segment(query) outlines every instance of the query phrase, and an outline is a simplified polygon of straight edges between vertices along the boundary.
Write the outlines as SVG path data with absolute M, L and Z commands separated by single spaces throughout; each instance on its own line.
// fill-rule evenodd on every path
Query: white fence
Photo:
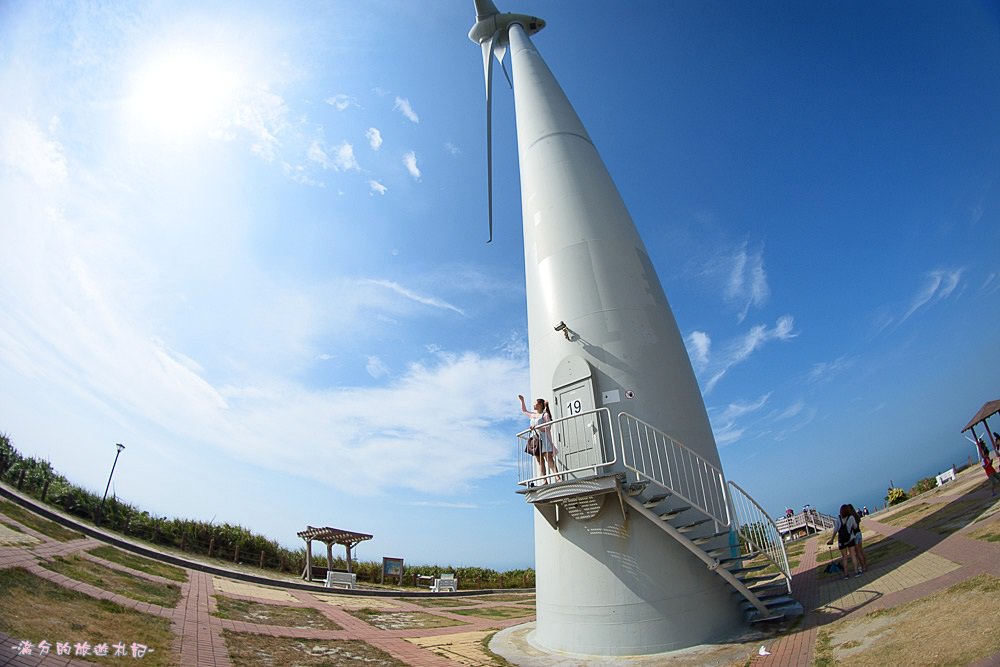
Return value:
M 735 527 L 741 539 L 747 543 L 751 551 L 760 552 L 784 575 L 788 591 L 791 592 L 791 574 L 782 538 L 774 522 L 746 492 L 734 482 L 730 481 L 731 497 L 733 506 Z

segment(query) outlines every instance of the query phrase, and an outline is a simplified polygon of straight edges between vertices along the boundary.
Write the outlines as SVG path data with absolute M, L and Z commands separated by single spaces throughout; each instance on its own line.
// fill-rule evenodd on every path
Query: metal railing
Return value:
M 779 533 L 783 535 L 794 531 L 801 528 L 812 528 L 814 532 L 822 532 L 825 530 L 832 530 L 835 524 L 834 517 L 820 513 L 815 510 L 810 509 L 797 514 L 775 520 L 775 525 Z
M 537 429 L 527 429 L 517 434 L 517 464 L 519 484 L 527 486 L 545 482 L 571 479 L 598 474 L 601 470 L 617 462 L 616 450 L 610 412 L 606 407 L 593 410 L 547 422 Z M 536 458 L 525 451 L 529 437 L 536 434 L 543 438 L 548 437 L 555 447 L 556 471 L 549 471 L 543 476 L 538 468 Z
M 668 490 L 675 496 L 706 514 L 722 527 L 730 526 L 730 516 L 725 479 L 721 470 L 678 441 L 647 423 L 623 411 L 618 415 L 624 468 L 636 474 L 636 481 L 651 481 Z
M 758 552 L 769 560 L 785 578 L 788 592 L 791 592 L 791 574 L 782 538 L 774 522 L 747 492 L 734 482 L 728 481 L 733 507 L 735 528 L 741 541 L 746 542 L 751 552 Z

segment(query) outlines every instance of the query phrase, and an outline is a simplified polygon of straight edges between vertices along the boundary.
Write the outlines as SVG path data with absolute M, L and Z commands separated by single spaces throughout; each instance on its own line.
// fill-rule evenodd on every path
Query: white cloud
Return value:
M 832 361 L 825 362 L 821 362 L 814 364 L 807 377 L 808 380 L 814 382 L 831 378 L 854 365 L 854 359 L 849 358 L 845 355 L 838 358 Z
M 719 354 L 709 358 L 705 349 L 704 366 L 698 367 L 701 360 L 697 355 L 701 350 L 697 347 L 692 348 L 695 352 L 693 363 L 700 375 L 708 374 L 708 380 L 704 384 L 704 394 L 709 394 L 723 377 L 735 366 L 745 361 L 755 352 L 771 341 L 789 341 L 798 335 L 793 331 L 794 319 L 791 315 L 785 315 L 777 319 L 774 328 L 769 328 L 765 325 L 755 325 L 745 334 L 727 343 Z M 707 340 L 707 334 L 696 332 Z
M 379 379 L 390 374 L 390 370 L 386 364 L 377 356 L 373 355 L 368 357 L 366 365 L 366 371 L 372 378 Z
M 937 269 L 926 274 L 924 285 L 914 297 L 908 310 L 901 318 L 900 323 L 906 320 L 918 310 L 925 306 L 948 298 L 960 283 L 964 268 L 955 269 Z
M 410 151 L 403 155 L 403 162 L 407 170 L 411 177 L 418 181 L 421 179 L 421 172 L 417 164 L 417 159 L 414 151 Z
M 318 139 L 311 142 L 307 150 L 307 158 L 311 161 L 318 163 L 325 169 L 332 169 L 340 172 L 361 169 L 354 155 L 353 146 L 345 141 L 333 148 L 332 158 L 327 152 L 322 142 Z
M 708 367 L 710 355 L 711 343 L 711 339 L 707 333 L 699 331 L 692 331 L 685 339 L 686 346 L 694 367 L 698 371 L 703 371 Z
M 381 183 L 371 178 L 368 182 L 370 190 L 370 194 L 376 194 L 383 195 L 387 192 L 388 188 Z
M 456 156 L 462 153 L 461 149 L 450 141 L 447 141 L 444 146 L 446 151 L 452 156 Z
M 397 283 L 385 280 L 380 280 L 371 279 L 362 281 L 365 284 L 376 285 L 387 289 L 411 301 L 436 308 L 450 310 L 462 315 L 465 315 L 464 311 L 457 307 L 447 302 L 435 297 L 422 295 L 403 287 Z
M 412 108 L 408 99 L 403 98 L 396 96 L 393 109 L 400 111 L 408 120 L 414 123 L 419 123 L 419 117 Z
M 383 139 L 379 130 L 375 127 L 371 127 L 366 131 L 365 136 L 369 143 L 370 147 L 373 151 L 378 151 L 383 143 Z
M 9 168 L 27 176 L 40 185 L 49 185 L 67 178 L 67 161 L 60 143 L 48 137 L 37 125 L 22 117 L 4 118 L 0 116 L 0 162 Z
M 736 421 L 746 416 L 760 411 L 769 401 L 771 394 L 768 393 L 751 402 L 744 401 L 731 403 L 719 414 L 715 414 L 710 410 L 710 418 L 717 444 L 721 447 L 732 443 L 740 439 L 745 432 L 745 428 L 738 426 Z
M 752 251 L 748 250 L 748 243 L 744 242 L 730 259 L 731 266 L 724 293 L 726 300 L 743 304 L 737 320 L 741 322 L 747 317 L 750 307 L 759 307 L 765 304 L 769 297 L 770 293 L 763 261 L 763 247 Z
M 325 102 L 335 108 L 339 111 L 343 111 L 350 107 L 355 107 L 359 106 L 355 97 L 344 94 L 336 94 L 326 99 Z

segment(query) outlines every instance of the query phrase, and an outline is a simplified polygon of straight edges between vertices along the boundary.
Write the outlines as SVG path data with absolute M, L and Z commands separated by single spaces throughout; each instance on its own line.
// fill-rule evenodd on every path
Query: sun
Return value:
M 132 91 L 126 105 L 128 117 L 132 122 L 162 138 L 173 140 L 192 138 L 209 133 L 224 123 L 233 111 L 238 84 L 238 76 L 234 69 L 227 66 L 222 58 L 187 48 L 178 47 L 161 52 L 139 67 L 134 75 Z

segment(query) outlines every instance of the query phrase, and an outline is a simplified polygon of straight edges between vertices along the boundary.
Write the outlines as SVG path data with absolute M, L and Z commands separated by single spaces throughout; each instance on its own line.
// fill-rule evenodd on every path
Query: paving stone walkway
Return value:
M 771 655 L 753 657 L 750 664 L 761 667 L 800 667 L 812 665 L 817 634 L 822 626 L 837 620 L 857 618 L 880 609 L 887 609 L 927 596 L 982 573 L 1000 577 L 1000 543 L 975 539 L 968 534 L 1000 520 L 1000 501 L 994 501 L 987 490 L 974 491 L 981 477 L 969 476 L 966 483 L 945 492 L 937 492 L 919 501 L 946 511 L 949 504 L 974 500 L 983 509 L 977 522 L 965 521 L 963 527 L 953 532 L 938 532 L 917 527 L 896 525 L 891 511 L 863 518 L 865 543 L 870 543 L 877 534 L 913 546 L 911 551 L 873 566 L 863 574 L 846 579 L 839 577 L 821 577 L 821 572 L 828 561 L 819 562 L 818 557 L 826 547 L 822 535 L 809 539 L 799 564 L 793 572 L 793 591 L 807 611 L 798 630 L 764 646 Z M 1000 664 L 999 653 L 979 662 L 976 667 Z M 894 523 L 882 522 L 883 516 Z

